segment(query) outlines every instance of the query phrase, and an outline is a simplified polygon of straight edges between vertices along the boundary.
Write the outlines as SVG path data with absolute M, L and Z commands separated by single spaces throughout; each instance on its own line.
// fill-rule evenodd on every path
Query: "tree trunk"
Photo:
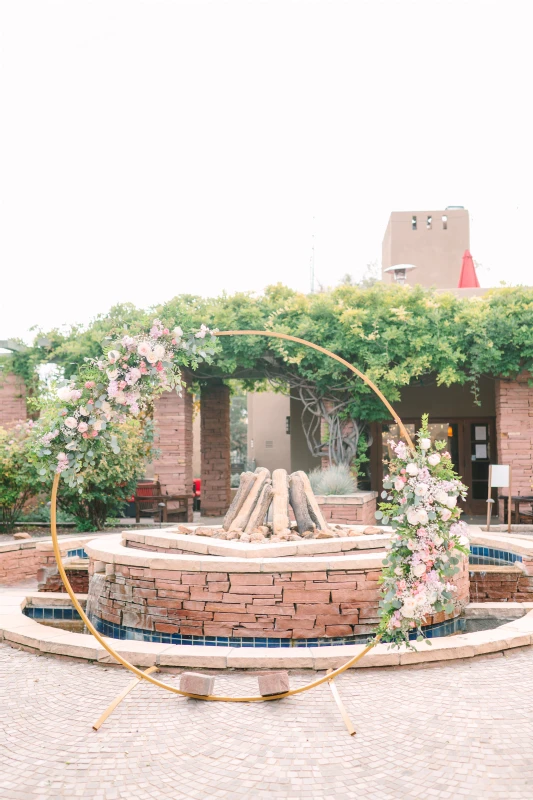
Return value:
M 305 491 L 304 484 L 300 475 L 293 473 L 290 477 L 289 491 L 290 493 L 290 503 L 293 509 L 297 523 L 298 528 L 298 532 L 302 535 L 308 532 L 314 532 L 316 527 L 309 513 L 307 498 Z
M 277 469 L 272 473 L 273 493 L 273 512 L 272 516 L 273 530 L 273 534 L 277 535 L 282 532 L 290 529 L 289 518 L 289 503 L 288 476 L 286 470 L 282 469 Z
M 245 533 L 252 533 L 258 526 L 262 524 L 268 511 L 273 495 L 273 490 L 270 483 L 264 483 L 261 493 L 253 509 L 245 529 Z
M 309 513 L 318 530 L 327 530 L 328 528 L 327 524 L 323 516 L 318 503 L 314 494 L 308 477 L 306 473 L 302 471 L 298 471 L 293 474 L 300 477 L 303 483 L 304 489 L 307 499 Z
M 227 531 L 231 528 L 231 524 L 237 515 L 241 508 L 256 479 L 255 473 L 250 472 L 245 472 L 241 474 L 239 487 L 231 504 L 225 516 L 223 524 L 223 529 Z

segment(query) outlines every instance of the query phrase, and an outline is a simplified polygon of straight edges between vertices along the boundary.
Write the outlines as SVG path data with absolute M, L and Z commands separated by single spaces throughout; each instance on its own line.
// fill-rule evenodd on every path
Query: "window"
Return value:
M 417 219 L 416 215 L 413 215 L 411 220 L 412 230 L 417 230 Z
M 272 449 L 273 447 L 273 441 L 271 440 L 266 440 L 265 443 L 265 448 L 268 449 Z
M 427 217 L 426 227 L 427 229 L 431 229 L 432 227 L 432 217 L 433 216 L 429 215 Z
M 291 418 L 290 416 L 286 416 L 285 429 L 287 434 L 290 434 L 291 432 Z
M 447 215 L 443 215 L 442 217 L 442 221 L 443 229 L 446 230 L 447 230 L 447 222 L 448 220 Z

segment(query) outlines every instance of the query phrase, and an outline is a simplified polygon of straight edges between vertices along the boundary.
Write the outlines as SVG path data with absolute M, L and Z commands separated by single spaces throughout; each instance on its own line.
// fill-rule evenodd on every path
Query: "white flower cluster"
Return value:
M 176 355 L 180 353 L 181 360 L 200 361 L 207 359 L 214 353 L 213 345 L 215 338 L 211 330 L 204 325 L 197 331 L 186 337 L 179 326 L 170 331 L 158 320 L 154 320 L 149 333 L 135 336 L 125 335 L 115 341 L 100 359 L 89 359 L 84 370 L 86 379 L 78 383 L 70 381 L 57 389 L 58 413 L 41 437 L 38 455 L 43 465 L 39 470 L 44 481 L 52 464 L 55 472 L 69 471 L 71 480 L 81 471 L 84 463 L 93 463 L 94 449 L 87 440 L 103 440 L 113 451 L 118 452 L 117 439 L 106 430 L 111 423 L 123 421 L 129 415 L 135 416 L 148 407 L 156 395 L 165 390 L 175 389 L 181 392 L 181 374 Z M 205 340 L 208 335 L 211 341 L 200 345 L 198 340 Z
M 457 505 L 458 499 L 465 497 L 466 488 L 454 473 L 449 454 L 434 449 L 430 438 L 421 434 L 416 452 L 411 452 L 403 442 L 389 442 L 396 456 L 390 466 L 390 474 L 385 479 L 383 496 L 390 502 L 382 504 L 383 510 L 377 516 L 391 522 L 395 528 L 384 570 L 382 634 L 396 642 L 407 641 L 412 628 L 421 629 L 424 619 L 440 611 L 450 613 L 453 609 L 454 586 L 453 577 L 468 541 L 465 535 L 466 527 L 459 519 L 461 512 Z

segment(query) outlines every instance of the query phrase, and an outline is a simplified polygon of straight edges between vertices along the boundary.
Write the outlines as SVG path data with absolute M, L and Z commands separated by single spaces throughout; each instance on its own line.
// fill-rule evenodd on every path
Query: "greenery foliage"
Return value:
M 58 495 L 58 504 L 60 509 L 75 518 L 78 530 L 85 531 L 100 530 L 104 528 L 108 519 L 122 516 L 125 504 L 135 492 L 137 480 L 143 476 L 146 463 L 150 461 L 152 456 L 153 428 L 152 423 L 131 418 L 114 428 L 118 446 L 116 451 L 108 450 L 102 453 L 93 465 L 85 470 L 82 494 L 66 482 L 61 483 Z
M 318 468 L 310 472 L 309 477 L 313 491 L 315 495 L 347 495 L 356 492 L 356 484 L 349 468 L 345 465 L 340 464 L 338 465 L 332 465 L 325 469 Z
M 86 330 L 75 326 L 67 333 L 56 330 L 45 333 L 51 344 L 48 349 L 35 345 L 26 353 L 16 355 L 15 371 L 26 376 L 42 362 L 53 362 L 63 367 L 67 378 L 74 374 L 84 358 L 97 358 L 106 337 L 126 325 L 131 336 L 146 329 L 155 312 L 166 326 L 180 325 L 184 330 L 198 327 L 203 323 L 221 330 L 254 329 L 286 332 L 324 346 L 353 363 L 375 381 L 390 401 L 398 400 L 401 387 L 431 374 L 439 385 L 470 382 L 474 386 L 481 375 L 512 376 L 524 370 L 533 370 L 533 289 L 525 287 L 494 289 L 481 297 L 463 298 L 422 288 L 378 283 L 368 288 L 344 285 L 330 292 L 305 295 L 280 285 L 268 287 L 261 296 L 243 293 L 215 298 L 204 298 L 182 295 L 150 311 L 138 310 L 130 304 L 114 306 L 107 315 L 100 315 Z M 359 414 L 364 419 L 383 418 L 383 409 L 367 387 L 326 356 L 297 344 L 258 337 L 223 337 L 213 364 L 198 371 L 199 376 L 242 376 L 252 388 L 264 378 L 265 358 L 281 372 L 290 366 L 325 390 L 333 383 L 349 382 Z
M 0 428 L 0 532 L 11 532 L 22 513 L 25 503 L 37 492 L 38 481 L 35 467 L 28 461 L 28 456 L 31 428 L 31 423 L 21 423 L 9 429 Z
M 64 371 L 66 379 L 73 375 L 84 358 L 98 358 L 107 338 L 119 329 L 135 335 L 147 329 L 155 313 L 169 329 L 178 323 L 184 330 L 196 329 L 203 323 L 221 330 L 250 329 L 279 331 L 292 334 L 328 348 L 354 364 L 379 386 L 386 398 L 393 404 L 399 400 L 402 388 L 414 382 L 435 381 L 439 385 L 468 384 L 476 398 L 480 376 L 512 377 L 523 371 L 533 371 L 533 289 L 525 287 L 494 289 L 481 297 L 465 298 L 416 287 L 377 283 L 366 287 L 344 284 L 331 291 L 306 296 L 281 285 L 268 287 L 262 295 L 241 293 L 209 299 L 183 294 L 154 309 L 140 310 L 129 304 L 117 305 L 86 328 L 74 327 L 69 331 L 40 332 L 28 352 L 7 357 L 11 368 L 26 378 L 33 376 L 39 364 L 54 362 Z M 194 367 L 194 379 L 200 381 L 216 377 L 241 379 L 246 390 L 264 386 L 265 367 L 282 377 L 295 372 L 326 396 L 332 386 L 341 386 L 349 390 L 352 402 L 342 413 L 367 422 L 388 419 L 388 414 L 372 391 L 340 364 L 307 347 L 274 339 L 241 336 L 221 338 L 213 363 Z M 43 334 L 50 344 L 42 347 Z

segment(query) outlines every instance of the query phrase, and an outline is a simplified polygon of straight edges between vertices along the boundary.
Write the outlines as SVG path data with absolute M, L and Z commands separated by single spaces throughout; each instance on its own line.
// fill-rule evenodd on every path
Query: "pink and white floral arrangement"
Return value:
M 432 443 L 428 428 L 428 416 L 422 417 L 422 427 L 417 436 L 418 441 L 414 452 L 402 441 L 389 443 L 395 455 L 389 466 L 389 474 L 385 477 L 383 499 L 376 517 L 394 528 L 390 550 L 384 562 L 382 581 L 381 619 L 378 631 L 383 641 L 408 644 L 414 630 L 417 640 L 424 639 L 422 625 L 426 618 L 441 611 L 452 613 L 454 609 L 454 591 L 453 576 L 458 572 L 460 559 L 468 553 L 467 525 L 460 521 L 461 510 L 457 506 L 458 499 L 466 497 L 467 488 L 459 479 L 454 471 L 449 453 L 444 451 L 445 442 Z
M 38 472 L 42 481 L 47 481 L 56 473 L 61 473 L 70 486 L 79 486 L 82 491 L 84 467 L 95 465 L 95 460 L 107 450 L 118 452 L 117 439 L 113 432 L 114 425 L 148 410 L 156 397 L 164 391 L 175 390 L 181 393 L 182 386 L 180 365 L 196 366 L 200 362 L 210 360 L 215 351 L 216 336 L 203 324 L 199 330 L 186 335 L 180 327 L 168 328 L 156 318 L 148 333 L 134 336 L 124 333 L 111 339 L 99 359 L 86 359 L 76 379 L 66 381 L 44 405 L 36 429 L 34 454 L 39 466 Z

